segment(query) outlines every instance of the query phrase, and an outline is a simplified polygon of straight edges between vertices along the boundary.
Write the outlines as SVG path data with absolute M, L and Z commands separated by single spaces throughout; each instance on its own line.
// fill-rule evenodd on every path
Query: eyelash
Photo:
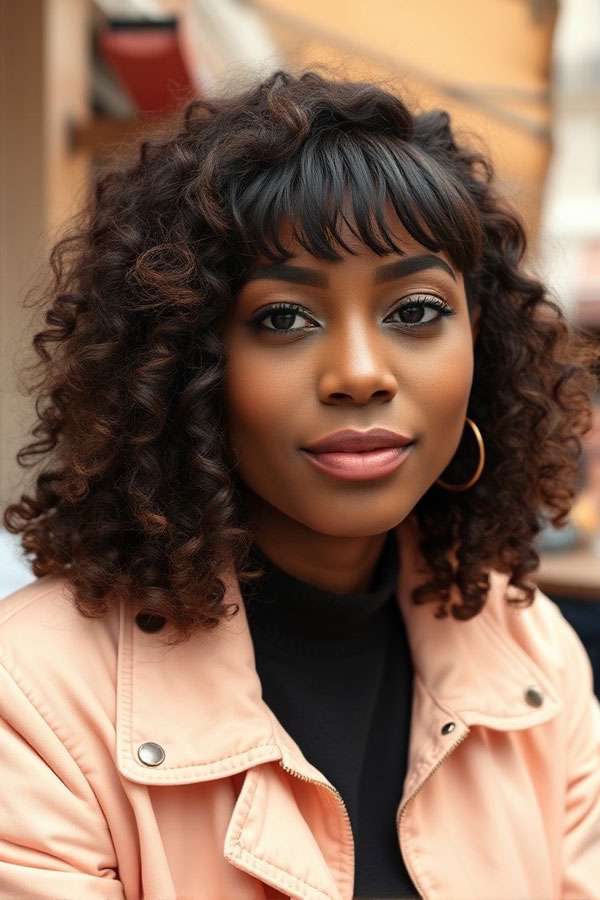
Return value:
M 438 317 L 427 322 L 410 324 L 406 323 L 393 323 L 405 330 L 414 330 L 427 327 L 439 322 L 441 318 L 455 315 L 455 311 L 437 296 L 426 294 L 414 294 L 405 299 L 409 301 L 396 307 L 389 315 L 394 315 L 397 311 L 411 308 L 434 309 L 439 313 Z M 271 316 L 279 312 L 300 315 L 308 319 L 312 319 L 298 304 L 280 303 L 268 307 L 262 310 L 246 323 L 256 331 L 263 331 L 278 334 L 292 334 L 307 330 L 303 328 L 279 329 L 273 328 L 266 328 L 262 323 Z

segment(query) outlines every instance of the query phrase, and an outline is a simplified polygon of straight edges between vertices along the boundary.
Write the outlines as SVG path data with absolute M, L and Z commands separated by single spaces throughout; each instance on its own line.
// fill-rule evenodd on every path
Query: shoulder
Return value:
M 112 614 L 104 619 L 87 619 L 77 612 L 66 578 L 45 576 L 0 599 L 0 767 L 5 787 L 0 802 L 0 857 L 2 897 L 32 897 L 36 885 L 35 897 L 123 897 L 112 829 L 114 824 L 121 837 L 131 816 L 123 784 L 114 760 L 116 647 L 118 615 Z M 136 853 L 133 843 L 124 853 Z
M 539 589 L 535 592 L 533 603 L 529 606 L 523 607 L 510 602 L 513 590 L 507 583 L 507 576 L 493 571 L 490 575 L 490 590 L 483 614 L 489 624 L 509 637 L 545 674 L 560 695 L 566 699 L 575 695 L 589 694 L 593 692 L 593 676 L 590 660 L 578 635 L 556 604 Z
M 111 643 L 116 647 L 118 631 L 118 612 L 114 610 L 104 617 L 90 618 L 83 615 L 76 609 L 73 589 L 66 578 L 58 576 L 44 576 L 22 587 L 0 600 L 0 648 L 28 645 L 28 656 L 43 654 L 50 648 L 55 652 L 81 646 L 87 649 L 96 646 L 98 642 Z
M 16 684 L 36 709 L 65 710 L 65 700 L 73 707 L 92 709 L 99 704 L 107 713 L 114 705 L 118 649 L 119 615 L 116 609 L 101 618 L 86 618 L 75 607 L 72 588 L 66 578 L 58 576 L 44 576 L 10 594 L 0 601 L 0 664 L 6 677 Z

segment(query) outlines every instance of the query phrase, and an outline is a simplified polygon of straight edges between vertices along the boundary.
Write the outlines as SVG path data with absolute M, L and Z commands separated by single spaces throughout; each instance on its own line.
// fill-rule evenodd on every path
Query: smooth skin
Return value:
M 234 309 L 223 337 L 227 358 L 224 389 L 227 429 L 244 492 L 245 511 L 257 546 L 283 570 L 308 583 L 338 593 L 367 591 L 388 530 L 399 524 L 448 465 L 462 437 L 473 373 L 473 347 L 477 330 L 477 315 L 469 316 L 463 278 L 445 252 L 433 253 L 412 238 L 389 208 L 386 221 L 403 253 L 380 256 L 357 240 L 346 226 L 341 237 L 358 255 L 345 254 L 341 262 L 320 261 L 295 242 L 289 223 L 280 230 L 282 245 L 294 253 L 294 259 L 276 266 L 261 258 L 236 296 Z M 403 464 L 391 474 L 361 482 L 348 482 L 315 468 L 300 449 L 318 438 L 344 428 L 363 430 L 381 426 L 415 439 Z M 302 310 L 269 310 L 276 304 L 294 304 Z M 452 314 L 440 314 L 439 300 Z M 391 268 L 400 262 L 403 273 Z

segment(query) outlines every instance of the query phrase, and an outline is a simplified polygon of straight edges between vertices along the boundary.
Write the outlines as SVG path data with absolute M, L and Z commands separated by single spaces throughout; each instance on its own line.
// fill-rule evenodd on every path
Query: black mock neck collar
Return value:
M 398 572 L 397 540 L 394 531 L 389 531 L 371 580 L 369 591 L 362 593 L 337 594 L 317 587 L 295 577 L 280 568 L 253 543 L 249 557 L 251 564 L 264 570 L 264 574 L 254 581 L 241 584 L 241 591 L 247 611 L 249 624 L 252 630 L 269 631 L 272 637 L 296 639 L 302 636 L 318 640 L 323 638 L 350 639 L 363 635 L 367 638 L 374 625 L 381 617 L 386 601 L 395 595 Z

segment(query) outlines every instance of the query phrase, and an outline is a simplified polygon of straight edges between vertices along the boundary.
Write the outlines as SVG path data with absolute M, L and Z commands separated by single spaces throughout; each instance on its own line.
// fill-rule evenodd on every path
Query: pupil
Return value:
M 411 307 L 407 307 L 401 311 L 405 322 L 410 323 L 419 322 L 423 318 L 424 312 L 423 307 L 417 306 L 413 306 Z
M 278 330 L 287 330 L 292 324 L 295 318 L 296 313 L 282 312 L 278 312 L 270 315 L 272 322 L 277 329 Z M 280 320 L 284 320 L 282 324 Z M 281 325 L 281 328 L 277 327 Z

